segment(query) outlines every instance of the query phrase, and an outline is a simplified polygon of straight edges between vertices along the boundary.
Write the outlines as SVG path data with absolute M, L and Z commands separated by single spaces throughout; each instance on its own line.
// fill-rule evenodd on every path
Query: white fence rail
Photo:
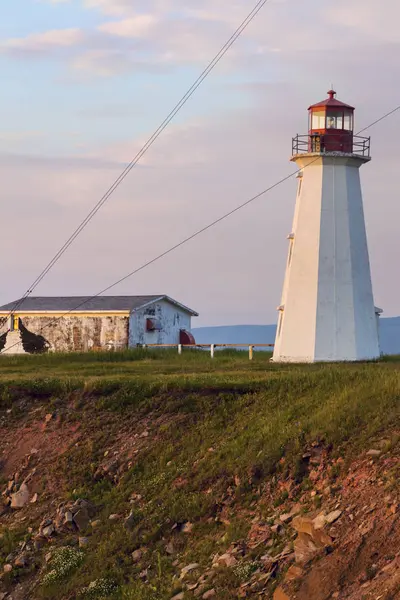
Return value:
M 218 348 L 248 348 L 249 354 L 249 360 L 253 360 L 254 352 L 254 348 L 273 348 L 275 344 L 245 344 L 239 343 L 237 344 L 196 344 L 192 345 L 174 344 L 146 344 L 141 346 L 144 348 L 156 349 L 159 348 L 177 348 L 179 356 L 181 355 L 184 348 L 199 349 L 210 349 L 210 354 L 211 358 L 215 358 L 215 350 Z

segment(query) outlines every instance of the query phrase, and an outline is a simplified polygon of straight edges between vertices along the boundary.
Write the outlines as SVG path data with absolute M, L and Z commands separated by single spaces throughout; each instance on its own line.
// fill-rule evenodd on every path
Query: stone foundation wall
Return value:
M 60 352 L 82 352 L 92 350 L 103 350 L 124 349 L 128 347 L 129 317 L 119 316 L 92 317 L 88 316 L 68 316 L 60 318 L 36 316 L 21 317 L 22 325 L 32 334 L 43 336 L 49 346 L 49 351 Z

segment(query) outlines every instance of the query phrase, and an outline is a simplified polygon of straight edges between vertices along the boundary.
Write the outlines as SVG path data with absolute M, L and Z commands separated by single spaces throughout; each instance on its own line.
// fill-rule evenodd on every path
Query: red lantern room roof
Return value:
M 335 98 L 336 92 L 333 90 L 328 90 L 328 98 L 322 101 L 317 103 L 310 106 L 309 109 L 310 110 L 321 107 L 340 108 L 346 108 L 351 110 L 355 110 L 355 108 L 338 100 Z

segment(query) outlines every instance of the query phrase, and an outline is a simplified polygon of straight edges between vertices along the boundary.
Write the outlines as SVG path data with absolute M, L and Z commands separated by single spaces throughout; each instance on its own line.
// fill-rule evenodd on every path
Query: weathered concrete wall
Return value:
M 50 345 L 50 351 L 61 352 L 84 351 L 99 349 L 122 349 L 128 347 L 128 334 L 129 318 L 124 316 L 68 316 L 60 318 L 36 316 L 21 317 L 24 327 L 34 334 L 42 335 Z
M 179 344 L 179 334 L 181 329 L 191 331 L 191 316 L 186 312 L 164 300 L 153 304 L 146 308 L 135 311 L 131 314 L 129 330 L 129 346 L 133 347 L 139 344 Z M 154 318 L 160 321 L 162 327 L 161 331 L 146 332 L 146 318 Z

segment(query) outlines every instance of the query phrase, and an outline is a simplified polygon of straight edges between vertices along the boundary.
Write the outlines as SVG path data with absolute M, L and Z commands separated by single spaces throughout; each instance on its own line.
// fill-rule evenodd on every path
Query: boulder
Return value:
M 192 563 L 183 568 L 182 569 L 180 575 L 180 579 L 182 579 L 190 572 L 196 569 L 200 566 L 198 563 Z
M 324 513 L 320 513 L 318 516 L 313 519 L 313 525 L 315 530 L 323 529 L 327 522 L 327 519 Z
M 367 453 L 366 455 L 369 457 L 375 458 L 379 457 L 382 453 L 382 451 L 374 449 L 370 449 Z
M 55 528 L 53 523 L 50 524 L 42 528 L 42 535 L 47 538 L 50 538 L 55 532 Z
M 28 564 L 28 559 L 26 554 L 21 554 L 15 559 L 14 564 L 16 567 L 23 568 L 27 566 Z
M 292 523 L 293 528 L 299 533 L 294 543 L 295 558 L 297 563 L 303 564 L 312 559 L 318 551 L 331 545 L 333 539 L 322 529 L 316 529 L 313 520 L 307 517 L 296 517 Z
M 327 515 L 326 517 L 326 521 L 328 524 L 332 524 L 339 519 L 342 514 L 342 511 L 340 510 L 335 510 Z
M 228 553 L 225 553 L 217 559 L 217 564 L 222 565 L 228 567 L 232 567 L 236 565 L 237 561 L 235 557 Z
M 63 517 L 63 521 L 64 525 L 71 526 L 72 526 L 74 521 L 74 517 L 71 511 L 67 510 L 64 515 Z
M 73 521 L 77 527 L 79 531 L 85 530 L 88 526 L 90 521 L 90 517 L 88 511 L 85 506 L 82 506 L 73 516 Z
M 28 488 L 26 484 L 22 483 L 18 491 L 12 494 L 11 495 L 11 509 L 20 509 L 24 507 L 29 501 L 30 496 Z

